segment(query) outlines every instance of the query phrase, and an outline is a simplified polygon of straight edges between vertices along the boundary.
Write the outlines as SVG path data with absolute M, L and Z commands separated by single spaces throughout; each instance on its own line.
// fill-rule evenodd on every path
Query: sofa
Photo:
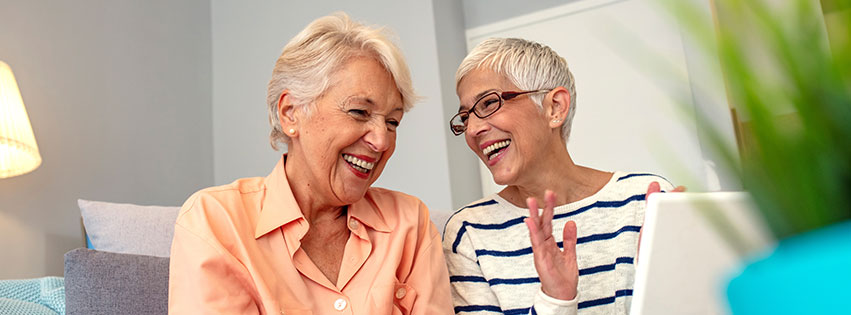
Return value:
M 65 304 L 66 314 L 72 315 L 95 314 L 167 314 L 168 296 L 169 258 L 145 255 L 126 254 L 79 248 L 65 254 Z

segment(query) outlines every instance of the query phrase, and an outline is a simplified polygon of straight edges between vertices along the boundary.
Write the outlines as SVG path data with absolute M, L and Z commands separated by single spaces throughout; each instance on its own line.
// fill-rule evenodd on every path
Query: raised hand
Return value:
M 543 292 L 550 297 L 562 300 L 571 300 L 576 297 L 578 281 L 578 268 L 576 255 L 577 228 L 574 221 L 569 221 L 565 224 L 563 234 L 563 250 L 560 250 L 552 234 L 552 227 L 555 203 L 555 193 L 549 190 L 545 191 L 545 206 L 540 216 L 539 214 L 538 201 L 534 198 L 526 198 L 530 216 L 524 220 L 530 232 L 535 267 L 539 276 Z

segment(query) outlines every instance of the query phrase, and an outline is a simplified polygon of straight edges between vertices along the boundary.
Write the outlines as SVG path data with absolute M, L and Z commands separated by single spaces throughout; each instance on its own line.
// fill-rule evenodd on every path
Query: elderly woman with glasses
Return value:
M 574 80 L 565 60 L 548 47 L 528 40 L 499 38 L 487 40 L 475 47 L 463 61 L 456 74 L 456 87 L 460 102 L 459 112 L 450 120 L 450 129 L 456 135 L 463 135 L 470 149 L 487 167 L 496 183 L 508 186 L 500 192 L 463 207 L 450 218 L 444 232 L 443 247 L 447 260 L 456 313 L 555 314 L 627 314 L 631 298 L 635 260 L 644 211 L 645 193 L 675 189 L 666 179 L 652 174 L 602 171 L 574 164 L 566 146 L 576 108 L 576 94 Z M 539 210 L 539 200 L 543 200 L 543 211 Z
M 284 142 L 288 149 L 267 177 L 239 179 L 230 184 L 201 190 L 186 201 L 177 219 L 170 263 L 169 312 L 173 314 L 444 314 L 452 311 L 447 272 L 437 230 L 430 221 L 426 206 L 417 198 L 394 191 L 371 187 L 394 152 L 397 128 L 415 99 L 408 68 L 396 46 L 377 29 L 364 26 L 340 14 L 316 19 L 286 45 L 273 70 L 267 97 L 272 147 Z

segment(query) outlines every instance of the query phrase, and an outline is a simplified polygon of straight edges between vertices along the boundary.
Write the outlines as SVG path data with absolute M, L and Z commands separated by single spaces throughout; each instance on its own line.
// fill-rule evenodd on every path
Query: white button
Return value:
M 346 308 L 347 303 L 344 299 L 340 298 L 342 299 L 337 299 L 334 303 L 334 308 L 339 311 L 341 311 Z
M 353 230 L 354 230 L 358 229 L 359 223 L 354 219 L 350 219 L 349 223 L 349 227 Z
M 395 297 L 398 299 L 403 299 L 406 294 L 407 293 L 405 288 L 399 288 L 395 293 Z

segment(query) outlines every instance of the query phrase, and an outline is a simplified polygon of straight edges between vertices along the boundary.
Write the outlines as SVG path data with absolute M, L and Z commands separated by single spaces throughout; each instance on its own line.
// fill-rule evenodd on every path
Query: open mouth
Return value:
M 374 167 L 375 163 L 366 161 L 360 158 L 347 154 L 342 154 L 343 159 L 355 170 L 365 175 L 370 173 Z
M 508 139 L 493 143 L 482 150 L 483 154 L 490 160 L 496 157 L 500 153 L 504 151 L 510 144 L 511 140 Z

